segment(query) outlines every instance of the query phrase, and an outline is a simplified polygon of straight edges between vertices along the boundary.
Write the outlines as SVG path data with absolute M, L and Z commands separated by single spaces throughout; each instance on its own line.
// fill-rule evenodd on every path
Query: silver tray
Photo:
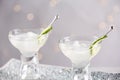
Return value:
M 39 64 L 40 72 L 39 77 L 40 75 L 40 79 L 36 79 L 39 80 L 72 80 L 71 75 L 71 68 L 67 67 L 63 67 L 57 66 L 47 65 Z M 21 65 L 20 61 L 15 59 L 11 59 L 8 63 L 1 68 L 0 69 L 0 80 L 20 80 L 19 73 L 20 65 Z M 92 80 L 120 80 L 120 73 L 110 73 L 97 71 L 93 71 L 92 73 L 91 71 Z

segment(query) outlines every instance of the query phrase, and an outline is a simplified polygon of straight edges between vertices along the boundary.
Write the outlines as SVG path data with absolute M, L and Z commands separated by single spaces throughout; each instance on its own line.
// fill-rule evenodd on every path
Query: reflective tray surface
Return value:
M 39 77 L 40 75 L 40 79 L 36 79 L 39 80 L 72 80 L 71 75 L 71 68 L 65 67 L 55 66 L 49 65 L 39 64 L 40 72 Z M 20 80 L 19 73 L 20 65 L 21 65 L 20 61 L 15 59 L 11 59 L 10 61 L 1 68 L 0 69 L 0 80 Z M 110 73 L 98 71 L 93 71 L 95 72 L 91 72 L 92 80 L 120 80 L 120 73 Z

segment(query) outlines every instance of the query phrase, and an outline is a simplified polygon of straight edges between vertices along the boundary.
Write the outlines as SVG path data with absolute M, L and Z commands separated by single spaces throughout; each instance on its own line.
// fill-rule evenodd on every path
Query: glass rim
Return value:
M 85 36 L 83 35 L 84 36 L 78 35 L 68 35 L 66 36 L 65 36 L 60 39 L 59 39 L 58 43 L 62 43 L 65 39 L 66 38 L 71 38 L 71 39 L 76 37 L 76 38 L 80 36 L 81 37 L 91 37 L 90 40 L 81 40 L 84 41 L 88 41 L 92 43 L 93 41 L 99 38 L 97 35 L 90 36 L 86 35 Z M 81 41 L 80 39 L 76 39 L 76 40 Z
M 84 48 L 86 49 L 82 51 L 78 53 L 75 54 L 84 54 L 86 52 L 90 52 L 89 46 L 88 48 Z M 60 48 L 61 43 L 60 42 L 59 47 L 60 49 L 61 47 Z
M 23 34 L 27 32 L 39 32 L 37 33 L 39 37 L 39 34 L 42 33 L 40 32 L 44 30 L 44 28 L 16 28 L 11 30 L 10 30 L 8 34 L 8 38 L 13 38 L 14 36 L 14 39 L 19 39 L 17 40 L 21 39 L 19 37 L 15 37 L 15 35 L 18 35 L 22 33 Z M 28 39 L 30 40 L 37 39 L 38 37 L 32 37 L 30 38 Z M 14 34 L 11 34 L 15 32 L 17 32 L 17 34 L 16 34 L 12 35 Z M 46 34 L 43 36 L 47 35 L 48 37 L 48 34 Z M 26 40 L 27 40 L 27 39 L 26 38 Z
M 9 33 L 17 30 L 22 31 L 27 31 L 32 30 L 30 31 L 35 30 L 42 30 L 46 28 L 15 28 L 10 30 L 9 29 Z

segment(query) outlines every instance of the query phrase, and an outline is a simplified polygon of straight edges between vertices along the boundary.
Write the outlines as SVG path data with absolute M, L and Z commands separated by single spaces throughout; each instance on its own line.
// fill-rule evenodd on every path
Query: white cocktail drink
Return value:
M 100 49 L 100 45 L 99 44 L 95 46 L 97 47 L 94 48 L 94 55 L 91 55 L 89 47 L 91 43 L 92 42 L 86 41 L 79 41 L 75 40 L 77 41 L 68 41 L 65 43 L 61 43 L 59 44 L 62 51 L 64 55 L 70 59 L 75 67 L 83 67 L 87 64 L 88 64 L 92 57 L 97 53 L 98 53 L 98 52 Z
M 14 47 L 15 47 L 21 52 L 24 57 L 30 57 L 34 56 L 35 53 L 38 52 L 38 51 L 45 43 L 47 39 L 48 35 L 52 29 L 53 28 L 52 25 L 59 17 L 60 16 L 56 15 L 49 25 L 44 29 L 39 30 L 39 29 L 34 30 L 36 29 L 22 29 L 24 30 L 20 29 L 17 29 L 10 31 L 8 36 L 10 41 Z
M 35 55 L 38 51 L 45 43 L 47 39 L 47 36 L 46 35 L 42 35 L 38 41 L 38 38 L 39 34 L 32 32 L 25 32 L 27 33 L 22 33 L 15 35 L 9 35 L 9 39 L 13 46 L 17 48 L 22 54 L 24 57 L 31 57 Z

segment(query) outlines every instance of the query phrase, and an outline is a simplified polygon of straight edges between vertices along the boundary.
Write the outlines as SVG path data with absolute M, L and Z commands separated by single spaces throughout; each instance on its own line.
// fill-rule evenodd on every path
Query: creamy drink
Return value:
M 94 50 L 94 55 L 91 55 L 89 48 L 89 47 L 91 43 L 92 42 L 86 41 L 80 41 L 76 40 L 74 41 L 70 40 L 70 37 L 66 37 L 65 39 L 64 37 L 64 42 L 62 43 L 61 41 L 59 45 L 61 49 L 61 50 L 66 57 L 68 57 L 72 62 L 74 66 L 75 64 L 75 67 L 84 67 L 87 63 L 88 65 L 88 63 L 93 56 L 96 55 L 96 52 L 97 54 L 100 49 L 100 45 L 98 44 L 95 46 L 93 50 Z
M 35 53 L 37 53 L 39 49 L 43 46 L 47 39 L 48 35 L 42 35 L 38 41 L 38 38 L 39 34 L 32 32 L 26 32 L 24 33 L 20 33 L 16 35 L 9 35 L 9 39 L 13 46 L 17 48 L 22 54 L 23 56 L 27 57 L 31 57 L 35 55 Z

